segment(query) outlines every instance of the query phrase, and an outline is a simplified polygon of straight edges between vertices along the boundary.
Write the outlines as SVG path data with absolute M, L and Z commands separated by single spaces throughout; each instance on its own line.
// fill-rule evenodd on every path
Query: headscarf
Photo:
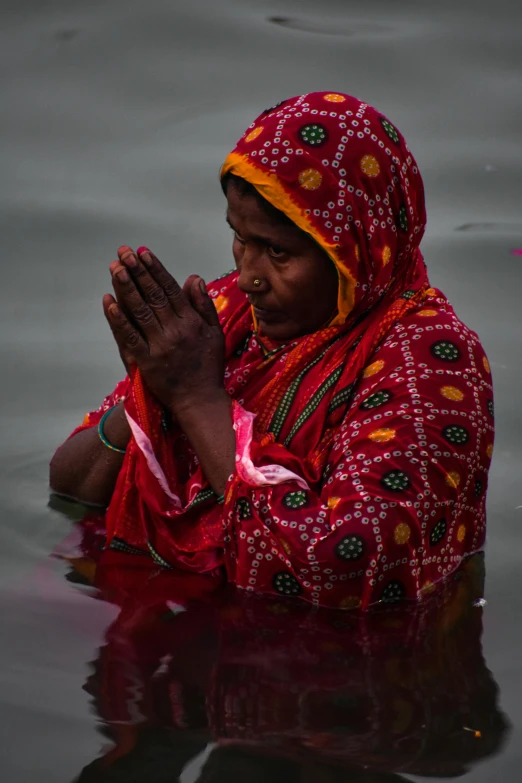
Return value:
M 376 304 L 389 288 L 405 290 L 416 276 L 422 277 L 422 263 L 418 247 L 423 235 L 426 221 L 423 183 L 416 163 L 403 137 L 393 124 L 375 109 L 355 98 L 341 93 L 316 92 L 289 99 L 262 113 L 250 126 L 226 159 L 221 172 L 222 177 L 230 173 L 246 179 L 268 202 L 281 211 L 319 244 L 333 261 L 339 276 L 338 311 L 334 324 L 341 324 Z

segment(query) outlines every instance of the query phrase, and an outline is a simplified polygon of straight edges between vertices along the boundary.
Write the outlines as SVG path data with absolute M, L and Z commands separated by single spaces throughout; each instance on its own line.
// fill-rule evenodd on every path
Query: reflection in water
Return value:
M 308 604 L 273 598 L 246 596 L 223 586 L 218 578 L 153 570 L 139 558 L 103 551 L 103 520 L 90 516 L 77 528 L 82 534 L 79 550 L 71 554 L 71 541 L 58 553 L 73 566 L 74 580 L 97 584 L 99 598 L 117 604 L 121 612 L 110 627 L 85 687 L 101 721 L 100 730 L 112 743 L 102 756 L 83 770 L 76 783 L 124 781 L 159 783 L 175 780 L 199 753 L 205 759 L 197 783 L 277 781 L 308 783 L 334 783 L 341 775 L 354 783 L 398 783 L 404 774 L 451 777 L 463 774 L 472 764 L 498 751 L 507 733 L 507 720 L 498 708 L 498 689 L 481 653 L 482 611 L 476 600 L 483 595 L 483 558 L 472 558 L 444 589 L 421 607 L 390 607 L 367 614 L 313 609 Z

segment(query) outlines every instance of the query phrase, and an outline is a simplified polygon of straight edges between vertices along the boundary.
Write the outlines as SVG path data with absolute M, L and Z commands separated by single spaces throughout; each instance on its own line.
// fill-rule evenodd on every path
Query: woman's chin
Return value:
M 265 337 L 271 340 L 284 342 L 293 340 L 307 333 L 307 329 L 303 327 L 301 328 L 296 324 L 292 322 L 266 322 L 261 317 L 258 321 L 258 332 L 260 337 Z

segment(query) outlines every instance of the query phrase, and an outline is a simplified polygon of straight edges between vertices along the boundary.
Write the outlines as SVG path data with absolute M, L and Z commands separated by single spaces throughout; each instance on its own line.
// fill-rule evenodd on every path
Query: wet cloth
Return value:
M 477 336 L 463 325 L 441 292 L 430 287 L 419 246 L 425 223 L 423 187 L 417 165 L 398 130 L 374 109 L 347 95 L 316 92 L 287 101 L 262 114 L 245 133 L 221 171 L 240 175 L 319 243 L 334 262 L 339 275 L 338 313 L 329 326 L 284 345 L 269 342 L 256 330 L 250 305 L 237 287 L 235 271 L 209 285 L 226 337 L 225 386 L 232 399 L 237 446 L 236 469 L 226 487 L 224 504 L 218 503 L 183 432 L 164 415 L 137 375 L 122 382 L 96 413 L 88 414 L 83 426 L 94 426 L 108 407 L 123 398 L 133 434 L 107 515 L 107 544 L 113 549 L 152 556 L 159 565 L 203 572 L 225 569 L 228 580 L 247 590 L 300 596 L 313 603 L 346 608 L 403 599 L 421 599 L 468 555 L 481 549 L 485 538 L 485 495 L 493 442 L 492 386 L 489 365 Z

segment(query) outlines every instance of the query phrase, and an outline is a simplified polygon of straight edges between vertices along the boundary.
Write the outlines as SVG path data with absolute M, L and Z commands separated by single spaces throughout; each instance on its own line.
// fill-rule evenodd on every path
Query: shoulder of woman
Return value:
M 400 319 L 390 330 L 379 346 L 369 358 L 354 390 L 353 400 L 363 400 L 368 395 L 373 395 L 384 387 L 392 394 L 400 388 L 412 390 L 418 383 L 425 391 L 431 386 L 459 386 L 473 387 L 487 396 L 491 397 L 491 369 L 478 336 L 458 318 L 450 304 L 441 296 L 438 303 L 427 303 Z

